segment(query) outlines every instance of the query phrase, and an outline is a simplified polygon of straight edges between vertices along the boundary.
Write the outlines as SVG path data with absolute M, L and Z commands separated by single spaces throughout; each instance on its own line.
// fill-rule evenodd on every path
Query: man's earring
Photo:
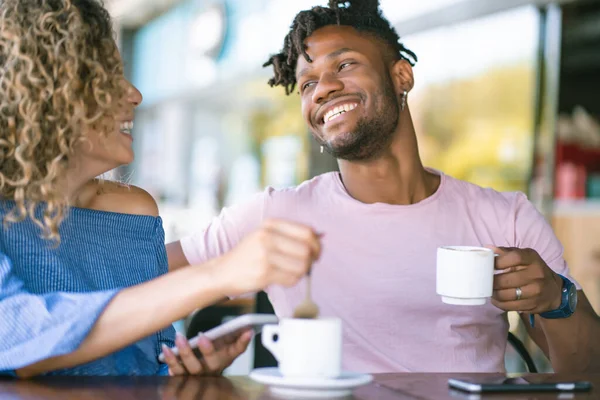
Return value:
M 404 110 L 406 106 L 407 96 L 408 92 L 405 90 L 403 93 L 401 104 L 401 111 L 403 111 Z
M 324 150 L 324 148 L 321 144 L 320 149 L 320 153 L 323 154 Z

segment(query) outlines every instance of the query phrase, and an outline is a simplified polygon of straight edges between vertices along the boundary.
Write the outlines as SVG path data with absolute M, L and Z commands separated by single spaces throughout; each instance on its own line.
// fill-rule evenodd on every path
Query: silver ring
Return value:
M 516 300 L 520 300 L 522 295 L 522 289 L 519 287 L 517 287 L 516 290 Z

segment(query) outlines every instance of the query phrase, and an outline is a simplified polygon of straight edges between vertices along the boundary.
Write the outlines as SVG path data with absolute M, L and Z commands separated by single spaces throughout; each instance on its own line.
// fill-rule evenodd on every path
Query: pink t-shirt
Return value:
M 257 228 L 263 219 L 272 217 L 289 219 L 309 225 L 324 233 L 322 257 L 313 269 L 313 296 L 320 308 L 322 316 L 337 316 L 343 320 L 343 367 L 347 370 L 365 372 L 500 372 L 504 371 L 504 355 L 507 342 L 508 321 L 505 313 L 488 302 L 485 306 L 456 306 L 444 304 L 436 293 L 436 248 L 445 245 L 493 245 L 535 249 L 553 270 L 570 278 L 568 268 L 563 258 L 563 249 L 546 220 L 522 193 L 500 193 L 441 174 L 441 185 L 435 194 L 414 205 L 364 204 L 354 199 L 347 193 L 338 173 L 326 173 L 296 187 L 283 190 L 268 189 L 245 204 L 225 209 L 205 230 L 181 240 L 184 253 L 190 263 L 197 264 L 218 256 L 231 249 L 247 234 Z M 305 295 L 302 282 L 293 288 L 269 287 L 267 292 L 278 317 L 289 317 Z

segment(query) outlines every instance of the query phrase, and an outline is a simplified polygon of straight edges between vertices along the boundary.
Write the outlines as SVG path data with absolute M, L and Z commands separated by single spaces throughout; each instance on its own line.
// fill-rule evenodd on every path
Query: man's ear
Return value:
M 390 67 L 390 75 L 392 79 L 396 93 L 400 95 L 405 91 L 410 92 L 414 86 L 414 80 L 413 69 L 411 65 L 408 61 L 404 60 L 397 60 L 393 61 Z

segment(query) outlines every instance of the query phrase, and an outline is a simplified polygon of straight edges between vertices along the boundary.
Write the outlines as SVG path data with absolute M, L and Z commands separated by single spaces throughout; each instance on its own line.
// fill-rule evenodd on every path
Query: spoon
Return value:
M 306 297 L 296 308 L 293 315 L 294 318 L 311 319 L 316 319 L 319 313 L 319 308 L 312 299 L 311 294 L 311 277 L 310 270 L 305 278 L 306 282 Z

